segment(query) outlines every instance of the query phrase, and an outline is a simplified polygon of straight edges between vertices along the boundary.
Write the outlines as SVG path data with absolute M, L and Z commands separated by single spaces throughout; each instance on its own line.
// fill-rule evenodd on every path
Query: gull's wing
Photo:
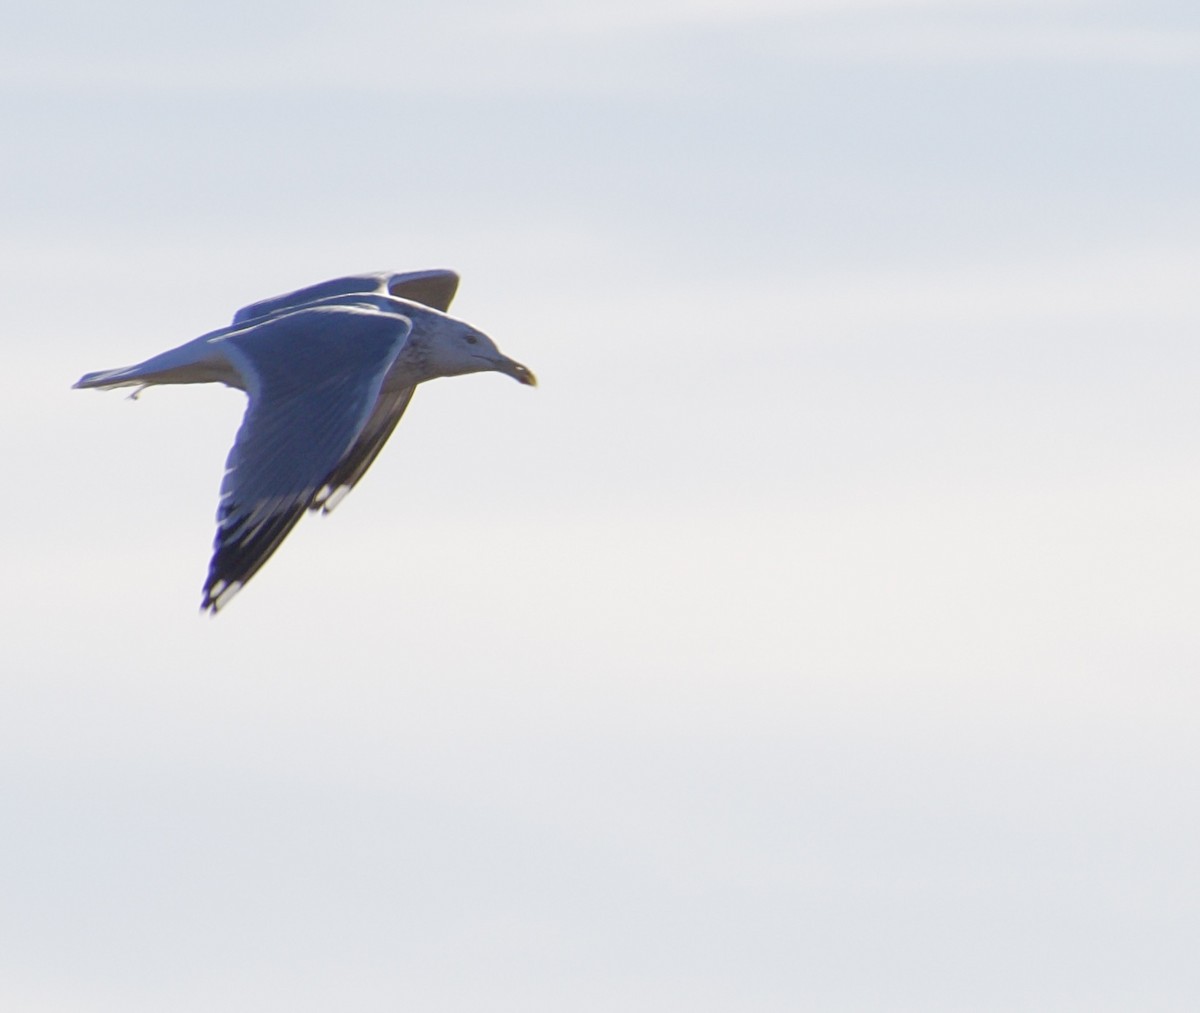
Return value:
M 388 276 L 386 290 L 392 296 L 421 304 L 443 312 L 447 312 L 456 293 L 460 278 L 455 272 L 444 269 L 431 269 L 418 272 L 395 273 Z
M 402 273 L 378 272 L 349 276 L 331 280 L 256 302 L 238 310 L 233 319 L 235 325 L 267 317 L 282 310 L 297 309 L 308 303 L 332 297 L 361 293 L 389 295 L 426 305 L 443 312 L 447 311 L 457 289 L 459 278 L 455 272 L 441 269 Z
M 217 340 L 245 383 L 250 402 L 228 459 L 222 485 L 214 552 L 204 589 L 202 608 L 217 611 L 257 572 L 338 470 L 374 412 L 385 377 L 411 331 L 411 321 L 401 316 L 348 307 L 321 307 L 289 313 L 231 333 Z
M 321 509 L 327 514 L 332 511 L 369 468 L 399 422 L 415 390 L 415 386 L 408 386 L 392 391 L 382 391 L 370 416 L 352 445 L 326 479 L 310 507 L 314 510 Z

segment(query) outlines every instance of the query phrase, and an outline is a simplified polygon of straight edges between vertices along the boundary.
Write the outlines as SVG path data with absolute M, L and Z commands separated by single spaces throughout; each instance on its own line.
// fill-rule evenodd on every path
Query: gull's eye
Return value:
M 469 344 L 473 345 L 477 343 L 477 338 L 472 335 L 465 336 L 465 341 Z

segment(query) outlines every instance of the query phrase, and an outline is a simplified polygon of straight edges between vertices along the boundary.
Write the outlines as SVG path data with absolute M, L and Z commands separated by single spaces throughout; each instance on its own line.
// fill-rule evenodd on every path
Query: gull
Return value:
M 378 272 L 335 279 L 260 301 L 238 310 L 230 324 L 131 367 L 87 373 L 73 387 L 106 390 L 133 385 L 133 397 L 150 385 L 219 382 L 246 392 L 249 403 L 227 460 L 221 487 L 213 554 L 203 590 L 201 609 L 216 615 L 260 568 L 307 510 L 329 513 L 364 475 L 399 422 L 418 384 L 435 378 L 485 371 L 501 372 L 528 386 L 537 386 L 531 370 L 502 354 L 488 335 L 446 314 L 460 279 L 453 271 L 437 269 L 415 272 Z

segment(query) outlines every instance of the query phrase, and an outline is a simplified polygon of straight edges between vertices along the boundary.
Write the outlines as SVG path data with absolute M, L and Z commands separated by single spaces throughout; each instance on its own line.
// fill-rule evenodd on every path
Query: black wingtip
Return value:
M 201 607 L 201 611 L 214 616 L 241 590 L 245 581 L 217 579 L 205 587 Z
M 290 507 L 269 517 L 246 531 L 231 533 L 221 524 L 225 519 L 238 513 L 234 506 L 222 510 L 214 546 L 214 552 L 203 591 L 201 609 L 215 614 L 223 609 L 265 563 L 304 514 L 307 504 L 303 499 Z

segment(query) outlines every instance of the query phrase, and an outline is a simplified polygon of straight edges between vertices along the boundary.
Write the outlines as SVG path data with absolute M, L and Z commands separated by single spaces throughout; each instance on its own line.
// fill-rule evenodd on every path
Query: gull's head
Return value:
M 527 367 L 502 354 L 492 340 L 486 335 L 470 326 L 449 318 L 442 318 L 441 324 L 425 337 L 424 348 L 427 367 L 433 376 L 451 376 L 484 371 L 497 371 L 512 377 L 522 384 L 536 386 L 536 377 Z

